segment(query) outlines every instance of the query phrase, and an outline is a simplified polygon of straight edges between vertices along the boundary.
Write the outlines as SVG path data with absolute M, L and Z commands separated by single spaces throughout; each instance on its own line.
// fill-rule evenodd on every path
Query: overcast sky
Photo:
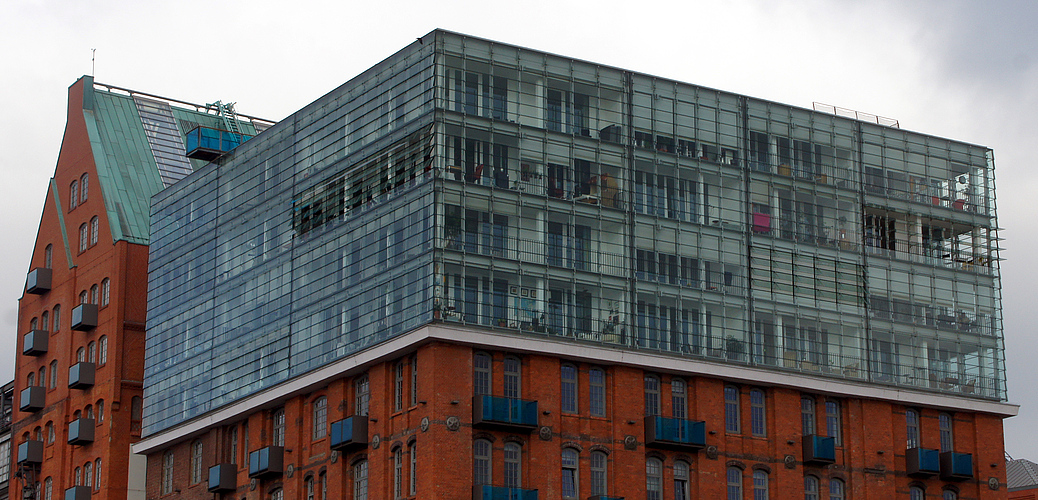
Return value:
M 247 1 L 180 0 L 176 2 L 4 0 L 0 9 L 0 45 L 3 49 L 0 87 L 0 313 L 0 381 L 12 378 L 17 333 L 16 316 L 49 179 L 53 173 L 66 118 L 67 87 L 91 69 L 91 48 L 97 48 L 96 81 L 192 102 L 236 101 L 239 112 L 278 121 L 436 27 L 808 108 L 819 102 L 898 119 L 903 128 L 989 146 L 995 150 L 999 223 L 1004 241 L 1001 264 L 1009 399 L 1021 406 L 1020 416 L 1006 420 L 1006 450 L 1015 457 L 1038 460 L 1038 392 L 1031 386 L 1038 376 L 1038 341 L 1033 334 L 1038 317 L 1035 283 L 1038 273 L 1038 176 L 1026 147 L 1038 138 L 1038 29 L 1038 2 L 737 0 L 713 2 L 574 2 L 530 0 L 524 2 L 452 1 L 391 2 Z

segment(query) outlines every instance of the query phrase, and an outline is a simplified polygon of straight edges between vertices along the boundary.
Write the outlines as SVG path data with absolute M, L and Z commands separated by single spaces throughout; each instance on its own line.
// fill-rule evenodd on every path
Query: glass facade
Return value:
M 742 364 L 999 400 L 1005 399 L 992 153 L 986 148 L 749 98 L 438 30 L 247 142 L 217 165 L 200 170 L 156 197 L 153 205 L 145 432 L 155 432 L 424 324 L 446 322 Z

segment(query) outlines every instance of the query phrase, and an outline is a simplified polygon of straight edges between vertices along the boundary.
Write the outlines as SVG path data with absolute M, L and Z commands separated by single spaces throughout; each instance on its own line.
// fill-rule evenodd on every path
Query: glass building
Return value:
M 986 147 L 910 132 L 892 126 L 813 111 L 438 30 L 427 35 L 153 198 L 144 420 L 145 434 L 153 434 L 432 322 L 458 323 L 523 336 L 547 337 L 726 363 L 1005 402 L 993 152 Z

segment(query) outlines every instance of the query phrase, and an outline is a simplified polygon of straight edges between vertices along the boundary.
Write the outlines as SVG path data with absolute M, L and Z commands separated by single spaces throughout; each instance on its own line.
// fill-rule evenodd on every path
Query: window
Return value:
M 108 341 L 107 336 L 102 335 L 99 340 L 99 365 L 105 365 L 107 361 L 107 353 Z
M 161 491 L 162 494 L 168 494 L 172 492 L 173 478 L 174 456 L 172 450 L 167 450 L 163 456 Z
M 97 284 L 91 286 L 90 291 L 90 304 L 97 304 L 98 302 L 99 290 Z
M 95 216 L 90 219 L 90 246 L 96 245 L 98 241 L 99 225 L 99 217 Z
M 740 416 L 739 399 L 740 393 L 738 388 L 734 386 L 724 386 L 725 412 L 725 432 L 736 433 L 740 433 Z
M 561 365 L 561 411 L 565 413 L 578 413 L 577 392 L 578 394 L 577 380 L 578 372 L 576 367 L 568 364 Z
M 649 458 L 646 462 L 646 500 L 662 500 L 662 463 L 659 459 L 653 458 Z
M 249 430 L 249 423 L 247 419 L 242 423 L 243 451 L 244 465 L 247 470 L 250 466 L 250 458 L 249 451 L 250 447 Z
M 593 451 L 590 456 L 591 490 L 591 495 L 599 495 L 603 496 L 607 495 L 607 484 L 608 479 L 607 470 L 607 455 L 601 451 Z
M 946 413 L 941 413 L 939 416 L 939 428 L 941 452 L 949 452 L 954 450 L 953 431 L 953 423 L 951 415 Z
M 763 437 L 767 435 L 766 426 L 766 406 L 765 391 L 758 389 L 754 389 L 750 391 L 751 414 L 751 431 L 753 436 Z
M 35 372 L 29 372 L 26 378 L 27 383 L 27 387 L 31 387 L 35 386 L 36 375 Z
M 84 173 L 80 179 L 80 204 L 84 203 L 88 198 L 88 181 L 89 179 L 88 174 Z
M 563 448 L 561 457 L 562 465 L 561 475 L 562 485 L 562 497 L 565 499 L 576 499 L 579 491 L 578 472 L 579 457 L 577 451 L 571 448 Z
M 95 461 L 95 481 L 94 485 L 96 490 L 100 490 L 101 486 L 102 470 L 101 466 L 102 462 L 102 458 L 97 458 Z
M 368 465 L 367 460 L 361 460 L 354 465 L 353 472 L 353 500 L 367 500 L 367 487 Z
M 75 209 L 78 205 L 79 200 L 78 187 L 78 181 L 73 181 L 70 186 L 69 208 L 70 210 Z
M 488 354 L 481 352 L 477 352 L 474 356 L 474 378 L 473 383 L 475 395 L 491 395 L 491 358 Z
M 830 479 L 829 488 L 829 496 L 830 500 L 844 500 L 844 484 L 842 480 L 836 478 Z
M 101 283 L 101 289 L 100 306 L 104 307 L 109 305 L 110 295 L 110 278 L 104 278 Z
M 38 319 L 34 317 L 34 318 L 31 319 L 30 323 L 29 330 L 37 330 L 38 328 L 39 322 L 38 324 Z
M 83 223 L 79 228 L 79 252 L 83 252 L 87 249 L 88 245 L 89 238 L 88 227 L 86 223 Z
M 399 446 L 393 450 L 393 497 L 397 499 L 402 498 L 403 494 L 403 452 L 402 447 Z
M 279 488 L 272 491 L 271 490 L 270 496 L 270 500 L 283 500 L 284 496 L 284 494 L 283 489 Z
M 508 398 L 517 399 L 521 398 L 521 363 L 519 359 L 514 357 L 506 357 L 504 360 L 504 397 Z
M 727 470 L 727 496 L 728 500 L 742 500 L 743 497 L 742 492 L 742 470 L 736 467 L 729 467 Z
M 327 428 L 327 398 L 323 396 L 315 400 L 313 404 L 313 424 L 312 439 L 315 440 L 322 439 L 326 436 Z
M 58 363 L 56 359 L 50 363 L 50 375 L 49 388 L 54 390 L 57 386 L 57 371 Z
M 319 474 L 321 489 L 321 500 L 328 500 L 327 489 L 328 485 L 327 478 L 328 476 L 324 471 Z
M 815 403 L 813 399 L 808 397 L 802 397 L 801 401 L 802 419 L 802 431 L 803 435 L 812 435 L 816 434 L 815 415 Z
M 53 490 L 53 477 L 47 477 L 44 484 L 45 484 L 44 495 L 45 500 L 52 500 Z
M 80 292 L 79 297 L 79 304 L 87 304 L 89 303 L 88 298 L 88 294 L 86 290 L 84 290 Z
M 47 437 L 47 444 L 53 444 L 55 440 L 55 428 L 53 422 L 49 422 L 45 425 Z
M 405 365 L 402 361 L 394 364 L 394 411 L 398 411 L 402 410 L 403 406 L 404 397 L 403 393 L 404 389 L 404 369 Z
M 46 367 L 41 367 L 39 371 L 38 382 L 40 387 L 45 387 L 46 385 Z
M 660 415 L 660 380 L 656 376 L 650 375 L 646 375 L 644 379 L 645 416 L 651 416 Z
M 50 269 L 52 268 L 53 250 L 53 244 L 48 244 L 45 248 L 45 253 L 44 257 L 45 263 L 44 267 Z
M 60 305 L 56 305 L 53 309 L 53 331 L 60 331 L 60 309 L 61 311 Z
M 283 407 L 274 411 L 272 415 L 273 424 L 272 441 L 272 446 L 284 446 L 285 442 L 285 411 Z
M 508 488 L 522 488 L 521 473 L 521 448 L 519 444 L 513 442 L 505 443 L 504 450 L 504 486 Z
M 416 406 L 418 403 L 418 379 L 417 360 L 417 356 L 412 356 L 411 361 L 411 374 L 410 403 L 411 406 Z
M 950 489 L 946 489 L 945 491 L 944 489 L 942 496 L 942 500 L 958 500 L 958 496 L 956 492 L 955 491 Z
M 589 408 L 591 416 L 606 417 L 605 404 L 605 374 L 604 370 L 597 368 L 593 368 L 589 370 Z
M 41 314 L 40 325 L 40 330 L 45 331 L 49 331 L 49 311 L 45 311 Z
M 687 391 L 685 382 L 681 379 L 675 378 L 671 380 L 672 400 L 672 409 L 673 417 L 679 419 L 687 419 Z
M 925 500 L 925 492 L 921 487 L 917 486 L 912 486 L 909 491 L 909 500 Z
M 93 409 L 92 405 L 87 404 L 89 405 L 86 405 L 84 413 L 85 413 L 85 418 L 89 419 L 93 419 L 94 417 Z
M 819 500 L 819 485 L 818 480 L 816 477 L 808 475 L 804 479 L 804 500 Z
M 89 341 L 87 348 L 87 362 L 94 363 L 96 359 L 96 345 L 94 341 Z
M 768 473 L 762 470 L 755 470 L 753 473 L 753 483 L 754 493 L 753 500 L 768 500 L 769 496 L 769 480 Z
M 491 444 L 488 440 L 482 439 L 477 439 L 474 443 L 473 456 L 474 454 L 474 483 L 477 485 L 491 484 L 492 477 L 491 458 Z
M 417 461 L 416 442 L 412 441 L 409 445 L 410 466 L 409 475 L 409 494 L 414 496 L 417 492 Z
M 368 415 L 370 396 L 370 389 L 369 380 L 366 374 L 364 374 L 357 378 L 354 384 L 355 388 L 354 394 L 355 396 L 355 415 L 365 416 Z
M 84 465 L 83 470 L 84 481 L 83 485 L 90 487 L 93 485 L 93 467 L 92 462 L 88 462 Z
M 104 422 L 104 401 L 102 400 L 98 400 L 96 404 L 98 415 L 98 422 L 100 423 Z
M 906 411 L 906 426 L 907 448 L 919 448 L 919 415 L 917 411 L 910 409 Z
M 202 481 L 202 463 L 203 443 L 199 440 L 195 440 L 191 446 L 191 473 L 190 479 L 191 485 Z
M 314 479 L 312 475 L 305 477 L 306 500 L 315 500 L 315 490 Z
M 690 471 L 690 467 L 688 463 L 680 460 L 674 462 L 674 500 L 689 500 L 690 496 L 690 485 L 689 481 Z
M 230 434 L 230 452 L 229 463 L 233 464 L 237 464 L 238 448 L 238 429 L 236 425 L 232 425 L 229 432 Z
M 826 415 L 827 436 L 834 438 L 835 446 L 842 446 L 842 435 L 841 431 L 842 425 L 841 411 L 839 401 L 829 400 L 825 401 Z

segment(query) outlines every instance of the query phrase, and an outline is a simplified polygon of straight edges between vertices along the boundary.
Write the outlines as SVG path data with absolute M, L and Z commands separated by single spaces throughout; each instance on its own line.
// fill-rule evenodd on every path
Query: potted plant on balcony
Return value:
M 745 350 L 745 342 L 733 336 L 729 335 L 725 340 L 725 346 L 728 360 L 732 360 L 741 361 Z

